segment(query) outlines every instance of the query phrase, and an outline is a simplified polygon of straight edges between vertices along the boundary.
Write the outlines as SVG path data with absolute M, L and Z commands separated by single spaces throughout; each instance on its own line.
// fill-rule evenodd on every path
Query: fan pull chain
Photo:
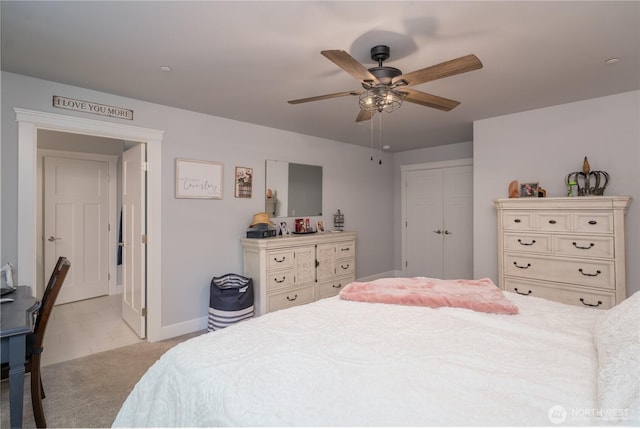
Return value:
M 380 112 L 379 117 L 379 146 L 380 154 L 383 152 L 382 151 L 382 112 Z M 382 163 L 381 156 L 382 155 L 380 155 L 379 164 L 380 166 Z
M 370 120 L 370 160 L 373 161 L 373 120 L 374 119 Z

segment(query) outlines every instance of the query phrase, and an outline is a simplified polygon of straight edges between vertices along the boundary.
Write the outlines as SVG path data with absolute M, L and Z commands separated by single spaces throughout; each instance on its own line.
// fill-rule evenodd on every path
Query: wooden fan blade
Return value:
M 333 62 L 345 71 L 360 81 L 370 81 L 374 83 L 378 83 L 377 78 L 369 72 L 370 71 L 346 52 L 347 51 L 340 50 L 326 50 L 321 52 L 321 54 Z
M 445 62 L 399 76 L 393 80 L 393 84 L 403 80 L 407 82 L 407 86 L 415 86 L 427 82 L 479 69 L 483 67 L 481 61 L 475 55 L 472 54 Z
M 398 91 L 405 95 L 402 100 L 445 111 L 450 111 L 461 103 L 460 102 L 415 90 L 402 88 L 404 89 Z
M 323 95 L 288 101 L 289 104 L 297 104 L 327 99 L 340 97 L 350 95 L 358 95 L 363 92 L 354 90 L 352 91 L 348 91 L 337 93 Z
M 366 121 L 371 119 L 374 113 L 375 112 L 361 109 L 356 119 L 356 122 Z

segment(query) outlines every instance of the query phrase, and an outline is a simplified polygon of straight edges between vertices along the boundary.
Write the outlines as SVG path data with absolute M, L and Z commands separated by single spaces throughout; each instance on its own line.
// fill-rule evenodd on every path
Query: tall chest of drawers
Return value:
M 498 265 L 499 285 L 502 289 L 520 294 L 540 297 L 575 305 L 606 309 L 612 307 L 626 298 L 625 236 L 625 214 L 631 202 L 631 197 L 601 197 L 550 198 L 520 198 L 495 200 L 498 225 Z
M 269 312 L 307 303 L 335 295 L 348 283 L 355 281 L 355 250 L 356 232 L 340 232 L 338 233 L 321 233 L 259 239 L 241 238 L 243 250 L 244 275 L 253 279 L 255 294 L 255 309 L 258 316 Z

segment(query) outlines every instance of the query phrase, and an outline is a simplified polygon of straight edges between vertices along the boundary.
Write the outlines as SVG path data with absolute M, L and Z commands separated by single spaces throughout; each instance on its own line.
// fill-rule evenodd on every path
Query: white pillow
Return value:
M 630 424 L 632 420 L 637 419 L 640 403 L 640 292 L 637 292 L 620 304 L 606 311 L 596 323 L 594 330 L 594 340 L 598 355 L 598 371 L 597 378 L 599 410 L 603 418 L 610 422 L 616 422 L 624 424 Z

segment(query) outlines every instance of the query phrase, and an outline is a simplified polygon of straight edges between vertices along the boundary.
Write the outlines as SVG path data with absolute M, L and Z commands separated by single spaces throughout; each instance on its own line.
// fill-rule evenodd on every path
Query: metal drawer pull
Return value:
M 346 266 L 341 264 L 341 268 L 344 270 L 348 269 L 350 266 L 350 264 L 346 264 Z
M 274 257 L 274 261 L 278 263 L 282 263 L 283 262 L 286 260 L 286 256 L 283 256 L 282 259 L 279 260 L 277 257 Z
M 587 276 L 594 277 L 599 275 L 602 272 L 599 270 L 597 270 L 595 274 L 587 273 L 583 272 L 583 269 L 581 268 L 578 270 L 582 275 Z
M 592 220 L 587 223 L 591 225 L 596 225 L 597 223 L 597 221 L 593 220 Z
M 351 249 L 348 247 L 346 248 L 341 248 L 341 251 L 348 251 Z
M 529 243 L 522 242 L 521 239 L 516 240 L 522 245 L 526 246 L 530 246 L 534 244 L 535 242 L 536 244 L 536 240 L 533 240 Z
M 518 268 L 523 269 L 527 269 L 532 266 L 530 265 L 532 264 L 528 263 L 527 264 L 526 266 L 522 266 L 518 265 L 519 264 L 515 261 L 512 263 Z
M 520 223 L 521 221 L 521 219 L 517 218 L 515 219 L 514 220 L 515 223 Z
M 297 299 L 298 295 L 297 294 L 292 298 L 291 298 L 288 296 L 285 298 L 289 301 L 295 301 Z
M 590 249 L 596 245 L 594 243 L 590 243 L 590 245 L 588 247 L 576 245 L 578 244 L 575 242 L 572 243 L 577 249 L 581 249 L 586 250 Z
M 580 300 L 583 304 L 583 305 L 591 307 L 597 307 L 601 305 L 602 305 L 602 301 L 598 300 L 597 303 L 598 304 L 590 304 L 585 302 L 583 298 L 580 298 Z
M 340 284 L 336 285 L 332 285 L 332 287 L 338 289 L 342 287 L 342 285 Z
M 525 295 L 529 295 L 533 292 L 530 290 L 529 289 L 527 293 L 520 292 L 519 293 L 518 288 L 514 288 L 514 289 L 517 294 L 523 295 L 527 296 Z
M 557 223 L 556 220 L 555 220 L 552 219 L 547 222 L 550 224 L 555 224 Z
M 274 281 L 277 283 L 283 283 L 285 281 L 286 277 L 287 276 L 283 276 L 281 280 L 279 280 L 276 278 L 274 278 Z

